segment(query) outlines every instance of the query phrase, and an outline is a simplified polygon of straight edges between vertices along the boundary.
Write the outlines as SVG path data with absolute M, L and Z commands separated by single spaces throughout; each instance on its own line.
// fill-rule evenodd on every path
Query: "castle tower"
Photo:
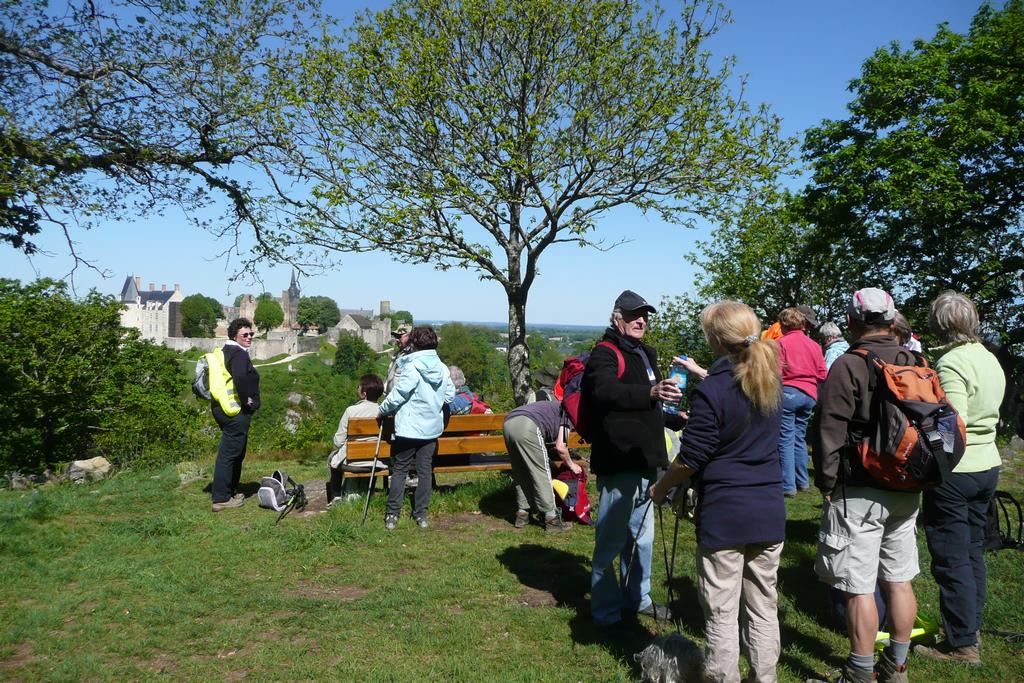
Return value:
M 283 329 L 290 329 L 298 326 L 297 317 L 297 311 L 300 295 L 300 290 L 297 283 L 296 273 L 293 269 L 289 288 L 282 293 L 282 298 L 281 302 L 284 315 L 284 320 L 282 326 Z

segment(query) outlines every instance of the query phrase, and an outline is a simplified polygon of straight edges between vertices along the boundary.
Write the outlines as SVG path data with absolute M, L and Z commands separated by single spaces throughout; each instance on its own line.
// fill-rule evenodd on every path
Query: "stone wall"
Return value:
M 269 340 L 254 337 L 252 347 L 251 356 L 253 360 L 263 360 L 282 354 L 290 355 L 307 352 L 314 352 L 318 350 L 320 341 L 318 337 L 303 337 L 293 333 Z M 179 351 L 185 351 L 194 348 L 207 352 L 211 351 L 223 345 L 225 338 L 179 338 L 165 338 L 162 343 L 167 347 Z

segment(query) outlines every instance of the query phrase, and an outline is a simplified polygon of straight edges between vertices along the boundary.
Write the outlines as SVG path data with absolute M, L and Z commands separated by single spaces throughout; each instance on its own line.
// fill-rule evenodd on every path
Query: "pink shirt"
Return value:
M 777 340 L 780 350 L 782 385 L 799 389 L 816 401 L 818 393 L 818 382 L 828 377 L 821 346 L 806 336 L 803 330 L 790 330 Z

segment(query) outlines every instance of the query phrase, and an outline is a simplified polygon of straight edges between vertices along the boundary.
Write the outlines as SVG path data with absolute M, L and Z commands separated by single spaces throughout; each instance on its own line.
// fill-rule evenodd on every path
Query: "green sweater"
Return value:
M 965 454 L 954 472 L 981 472 L 1000 465 L 1001 459 L 995 441 L 1000 405 L 1004 396 L 1005 380 L 1003 371 L 994 355 L 977 342 L 949 345 L 934 350 L 942 354 L 935 365 L 942 387 L 951 403 L 959 413 L 966 426 L 967 434 L 967 445 Z

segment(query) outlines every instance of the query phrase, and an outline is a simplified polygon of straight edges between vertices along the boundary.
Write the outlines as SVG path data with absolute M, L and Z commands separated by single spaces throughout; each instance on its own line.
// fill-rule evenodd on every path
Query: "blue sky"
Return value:
M 849 97 L 847 83 L 858 75 L 861 63 L 876 49 L 896 40 L 906 47 L 916 38 L 932 38 L 939 23 L 946 22 L 957 32 L 965 32 L 979 4 L 966 0 L 734 0 L 727 2 L 735 22 L 724 27 L 711 44 L 717 55 L 736 55 L 736 72 L 747 74 L 747 99 L 753 103 L 766 102 L 783 120 L 784 134 L 796 136 L 825 118 L 843 118 Z M 604 325 L 613 300 L 626 287 L 653 301 L 690 291 L 694 273 L 683 257 L 708 236 L 711 225 L 688 230 L 626 208 L 603 216 L 599 228 L 610 243 L 622 238 L 632 240 L 606 253 L 557 244 L 543 255 L 527 308 L 528 322 Z M 111 274 L 107 279 L 81 267 L 75 274 L 75 289 L 117 293 L 128 273 L 141 277 L 144 284 L 180 283 L 185 294 L 200 292 L 228 303 L 239 293 L 267 290 L 278 293 L 289 285 L 288 267 L 266 267 L 261 271 L 262 283 L 228 282 L 238 263 L 210 257 L 228 248 L 169 210 L 163 217 L 134 223 L 110 223 L 76 235 L 78 252 Z M 508 310 L 502 288 L 467 271 L 435 271 L 432 267 L 397 264 L 384 254 L 343 254 L 339 267 L 299 279 L 304 295 L 330 295 L 344 308 L 376 308 L 381 298 L 390 300 L 393 308 L 409 309 L 416 318 L 429 320 L 504 321 Z M 0 246 L 0 274 L 29 282 L 37 276 L 62 277 L 71 269 L 60 239 L 38 240 L 51 255 L 36 255 L 30 260 L 6 246 Z M 354 3 L 324 3 L 340 17 L 350 16 Z M 676 3 L 665 2 L 670 13 Z M 369 8 L 383 3 L 363 3 Z

